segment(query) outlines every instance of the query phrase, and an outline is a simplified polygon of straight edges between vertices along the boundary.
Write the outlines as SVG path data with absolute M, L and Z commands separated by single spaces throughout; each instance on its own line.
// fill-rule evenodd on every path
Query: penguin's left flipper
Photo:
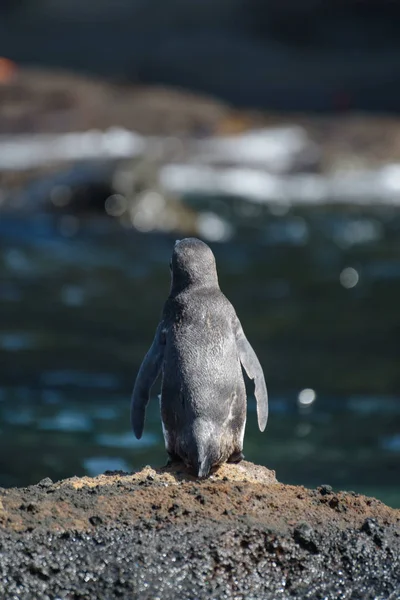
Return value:
M 165 336 L 163 332 L 163 323 L 161 322 L 158 327 L 152 344 L 142 363 L 137 376 L 134 387 L 131 400 L 131 425 L 136 437 L 140 439 L 143 433 L 146 407 L 149 401 L 151 388 L 160 373 L 164 357 L 165 341 Z
M 259 429 L 264 432 L 268 418 L 268 396 L 266 384 L 262 368 L 256 354 L 247 339 L 244 333 L 240 322 L 235 314 L 233 326 L 240 360 L 242 365 L 250 379 L 254 380 L 255 388 L 255 395 L 257 403 L 257 413 Z

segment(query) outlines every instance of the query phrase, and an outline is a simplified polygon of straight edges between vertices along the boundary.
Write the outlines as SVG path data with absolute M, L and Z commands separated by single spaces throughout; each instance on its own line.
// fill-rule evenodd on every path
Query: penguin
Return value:
M 208 245 L 196 238 L 186 238 L 175 242 L 170 264 L 171 274 L 171 286 L 153 342 L 142 363 L 135 382 L 131 402 L 131 423 L 135 436 L 140 439 L 143 433 L 146 407 L 149 401 L 151 387 L 162 371 L 160 407 L 165 446 L 171 461 L 181 460 L 200 478 L 208 477 L 212 468 L 226 462 L 240 462 L 244 457 L 242 452 L 246 417 L 247 398 L 242 368 L 254 382 L 259 430 L 264 431 L 268 417 L 268 395 L 262 367 L 244 333 L 240 322 L 232 305 L 220 290 L 214 254 Z

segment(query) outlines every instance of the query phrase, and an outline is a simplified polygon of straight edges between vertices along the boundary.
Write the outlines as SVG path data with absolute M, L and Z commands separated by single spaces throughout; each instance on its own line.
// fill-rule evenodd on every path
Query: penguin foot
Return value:
M 235 464 L 240 462 L 245 458 L 243 453 L 241 452 L 238 452 L 234 453 L 228 458 L 227 463 L 233 463 Z

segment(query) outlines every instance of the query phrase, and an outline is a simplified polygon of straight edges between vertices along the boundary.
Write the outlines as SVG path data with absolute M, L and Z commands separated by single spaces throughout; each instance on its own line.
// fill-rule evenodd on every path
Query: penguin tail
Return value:
M 205 478 L 209 475 L 211 468 L 211 461 L 209 457 L 205 457 L 198 465 L 197 470 L 197 477 L 201 478 Z

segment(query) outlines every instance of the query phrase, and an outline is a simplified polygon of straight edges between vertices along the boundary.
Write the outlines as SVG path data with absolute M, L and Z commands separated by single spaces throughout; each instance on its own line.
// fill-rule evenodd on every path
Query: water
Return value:
M 245 458 L 277 470 L 278 480 L 310 486 L 326 484 L 374 495 L 393 506 L 400 506 L 400 235 L 400 213 L 391 208 L 335 208 L 327 206 L 279 210 L 233 202 L 229 205 L 213 202 L 231 228 L 230 241 L 212 245 L 217 258 L 221 287 L 234 306 L 265 370 L 270 396 L 270 420 L 263 435 L 257 430 L 254 400 L 250 396 L 245 445 Z M 158 411 L 156 384 L 142 441 L 136 441 L 129 427 L 129 402 L 135 374 L 151 341 L 169 286 L 169 257 L 176 235 L 144 234 L 122 228 L 115 220 L 98 217 L 76 220 L 73 228 L 66 228 L 62 218 L 43 214 L 28 218 L 1 215 L 0 224 L 0 486 L 24 486 L 48 476 L 55 480 L 73 475 L 96 474 L 107 469 L 136 469 L 145 464 L 162 465 L 166 460 Z M 193 208 L 205 210 L 200 197 L 188 199 Z

